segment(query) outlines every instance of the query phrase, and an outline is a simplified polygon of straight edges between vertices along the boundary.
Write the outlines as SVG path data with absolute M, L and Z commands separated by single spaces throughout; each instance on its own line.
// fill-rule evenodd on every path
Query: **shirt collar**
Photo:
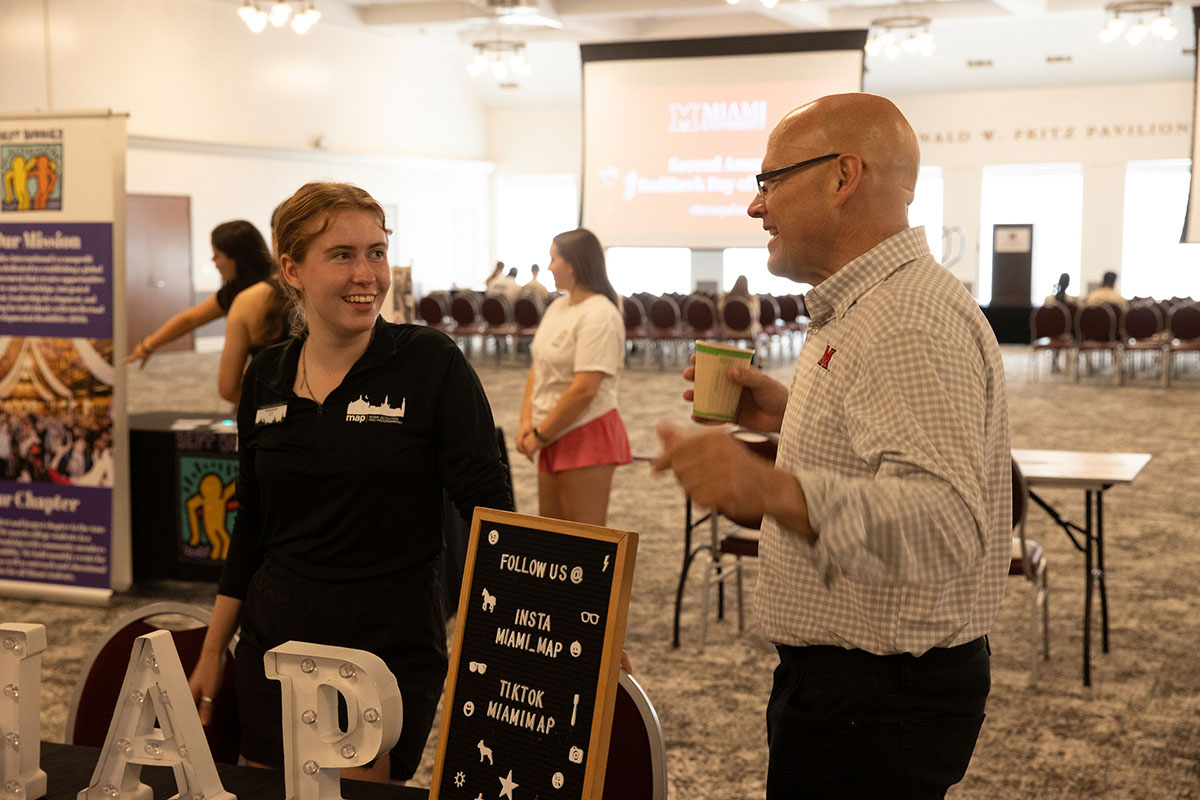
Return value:
M 347 377 L 359 371 L 373 367 L 385 361 L 396 352 L 396 342 L 389 329 L 388 324 L 382 316 L 377 316 L 368 348 L 347 373 Z M 292 395 L 302 347 L 307 338 L 307 334 L 302 338 L 294 338 L 288 341 L 284 354 L 279 364 L 279 370 L 264 381 L 268 386 L 278 392 Z
M 804 299 L 812 324 L 820 326 L 844 315 L 852 305 L 873 288 L 905 265 L 930 253 L 923 226 L 907 229 L 890 237 L 837 270 L 834 274 L 809 290 Z

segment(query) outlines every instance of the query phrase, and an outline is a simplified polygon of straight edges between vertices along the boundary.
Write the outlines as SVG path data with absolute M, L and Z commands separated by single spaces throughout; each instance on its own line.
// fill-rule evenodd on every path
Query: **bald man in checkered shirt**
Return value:
M 763 519 L 756 615 L 781 656 L 767 710 L 768 798 L 936 798 L 964 776 L 982 723 L 991 678 L 986 637 L 1002 599 L 1010 559 L 1011 519 L 1010 449 L 1003 365 L 995 337 L 969 292 L 931 256 L 923 229 L 909 228 L 907 218 L 920 164 L 917 140 L 906 119 L 890 101 L 870 94 L 825 96 L 788 114 L 769 137 L 758 193 L 747 210 L 769 234 L 769 271 L 813 286 L 805 298 L 812 322 L 789 389 L 753 368 L 730 370 L 730 378 L 743 386 L 736 422 L 751 429 L 780 433 L 776 463 L 759 458 L 722 431 L 688 435 L 665 424 L 658 431 L 664 448 L 654 468 L 673 471 L 694 501 L 737 519 Z

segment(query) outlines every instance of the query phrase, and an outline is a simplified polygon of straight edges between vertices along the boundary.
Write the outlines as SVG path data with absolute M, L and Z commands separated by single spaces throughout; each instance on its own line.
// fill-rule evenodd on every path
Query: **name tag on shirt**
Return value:
M 287 403 L 283 403 L 261 407 L 257 409 L 255 422 L 256 426 L 263 426 L 280 423 L 285 420 L 287 413 Z

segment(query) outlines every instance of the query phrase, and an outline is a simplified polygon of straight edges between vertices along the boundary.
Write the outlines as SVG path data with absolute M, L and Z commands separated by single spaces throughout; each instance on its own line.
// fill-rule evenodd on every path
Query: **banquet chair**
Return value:
M 1168 319 L 1167 326 L 1170 338 L 1165 355 L 1166 361 L 1163 373 L 1163 385 L 1168 387 L 1177 374 L 1176 363 L 1178 354 L 1184 352 L 1200 352 L 1200 305 L 1190 302 L 1184 302 L 1172 307 Z
M 1032 381 L 1038 380 L 1038 359 L 1044 353 L 1049 353 L 1053 359 L 1052 364 L 1056 364 L 1059 353 L 1065 353 L 1068 370 L 1073 361 L 1072 354 L 1074 343 L 1071 332 L 1069 311 L 1064 305 L 1048 301 L 1046 304 L 1033 310 L 1030 319 L 1031 337 L 1030 362 L 1027 378 Z
M 684 320 L 686 324 L 685 334 L 688 338 L 709 340 L 721 337 L 715 308 L 713 302 L 706 296 L 696 293 L 687 298 L 682 309 Z
M 65 737 L 66 744 L 100 747 L 104 745 L 128 667 L 135 640 L 140 636 L 159 630 L 169 630 L 185 673 L 190 673 L 198 659 L 211 615 L 208 609 L 183 603 L 161 602 L 139 607 L 118 619 L 95 643 L 83 661 L 69 709 Z M 235 688 L 233 651 L 236 644 L 235 636 L 224 664 L 222 690 L 214 699 L 212 723 L 204 729 L 214 761 L 222 763 L 237 764 L 240 738 Z
M 452 333 L 454 322 L 450 315 L 450 302 L 448 294 L 441 292 L 433 292 L 421 298 L 418 304 L 418 317 L 427 325 L 448 334 Z
M 1093 371 L 1091 357 L 1093 353 L 1106 352 L 1110 354 L 1114 373 L 1114 383 L 1123 384 L 1123 345 L 1117 333 L 1116 318 L 1111 306 L 1104 304 L 1095 304 L 1081 309 L 1076 318 L 1076 344 L 1074 362 L 1081 358 L 1087 363 L 1089 375 Z M 1075 381 L 1079 381 L 1081 373 L 1078 362 L 1075 366 Z
M 750 308 L 745 301 L 737 297 L 727 297 L 720 313 L 720 321 L 723 327 L 722 338 L 748 342 L 750 347 L 754 347 L 755 335 L 752 326 L 753 320 Z
M 758 558 L 761 520 L 733 520 L 733 526 L 720 533 L 719 515 L 713 510 L 711 553 L 712 557 L 707 564 L 701 620 L 700 651 L 705 648 L 709 613 L 709 608 L 714 588 L 718 596 L 718 619 L 723 618 L 725 583 L 732 577 L 735 581 L 737 608 L 737 627 L 739 635 L 744 631 L 745 624 L 744 603 L 744 558 Z M 778 437 L 747 430 L 739 430 L 732 434 L 756 455 L 774 462 L 778 447 Z M 731 564 L 725 556 L 732 556 Z
M 518 351 L 522 350 L 522 345 L 528 346 L 535 334 L 543 313 L 543 307 L 539 299 L 531 294 L 522 294 L 516 301 L 513 307 L 513 313 L 516 327 L 515 336 Z
M 1132 370 L 1126 369 L 1122 371 L 1136 377 L 1138 365 L 1146 360 L 1143 356 L 1149 355 L 1153 363 L 1157 364 L 1161 377 L 1166 365 L 1166 340 L 1163 330 L 1163 320 L 1158 308 L 1150 303 L 1131 304 L 1120 314 L 1120 328 L 1123 345 L 1123 357 L 1127 366 L 1131 355 L 1134 359 Z
M 773 296 L 761 293 L 758 297 L 760 307 L 759 320 L 762 331 L 760 340 L 763 345 L 763 355 L 761 362 L 765 364 L 770 360 L 772 343 L 779 341 L 787 332 L 786 325 L 780 324 L 780 313 L 778 304 Z
M 800 304 L 796 297 L 792 295 L 780 295 L 776 297 L 779 309 L 781 324 L 781 330 L 786 332 L 786 341 L 789 355 L 795 355 L 795 345 L 797 338 L 802 343 L 808 327 L 807 320 L 803 315 Z
M 663 296 L 653 301 L 648 310 L 648 330 L 650 339 L 660 357 L 660 368 L 665 367 L 665 352 L 668 347 L 675 353 L 684 339 L 681 329 L 681 319 L 679 307 L 675 300 L 664 294 Z
M 466 354 L 470 356 L 474 337 L 483 334 L 484 324 L 481 319 L 480 298 L 475 292 L 459 292 L 451 301 L 450 312 L 455 322 L 455 327 L 452 335 L 457 340 L 462 340 L 462 346 Z
M 606 800 L 666 800 L 668 786 L 666 770 L 666 749 L 661 726 L 657 713 L 641 686 L 632 676 L 621 670 L 611 732 L 602 798 Z
M 1015 458 L 1011 463 L 1012 481 L 1013 531 L 1009 576 L 1023 576 L 1031 585 L 1030 627 L 1031 663 L 1030 684 L 1035 684 L 1038 678 L 1040 661 L 1048 660 L 1050 652 L 1049 635 L 1049 606 L 1048 566 L 1043 545 L 1026 537 L 1025 527 L 1029 501 L 1028 488 Z M 1039 648 L 1039 626 L 1041 635 L 1041 645 Z
M 483 336 L 492 338 L 497 362 L 501 360 L 502 354 L 508 351 L 508 339 L 517 333 L 517 325 L 514 320 L 513 306 L 508 297 L 501 294 L 487 294 L 482 301 L 481 312 L 484 322 Z
M 644 365 L 648 363 L 651 351 L 649 334 L 646 322 L 647 317 L 644 305 L 637 295 L 622 296 L 622 314 L 625 326 L 626 342 L 630 355 L 641 350 Z

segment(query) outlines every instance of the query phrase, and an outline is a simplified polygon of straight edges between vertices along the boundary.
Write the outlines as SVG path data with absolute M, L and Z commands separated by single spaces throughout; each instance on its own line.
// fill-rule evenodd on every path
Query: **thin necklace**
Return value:
M 312 400 L 320 405 L 319 401 L 316 400 L 315 395 L 308 382 L 307 377 L 307 361 L 306 356 L 307 338 L 301 348 L 301 388 L 305 391 Z

